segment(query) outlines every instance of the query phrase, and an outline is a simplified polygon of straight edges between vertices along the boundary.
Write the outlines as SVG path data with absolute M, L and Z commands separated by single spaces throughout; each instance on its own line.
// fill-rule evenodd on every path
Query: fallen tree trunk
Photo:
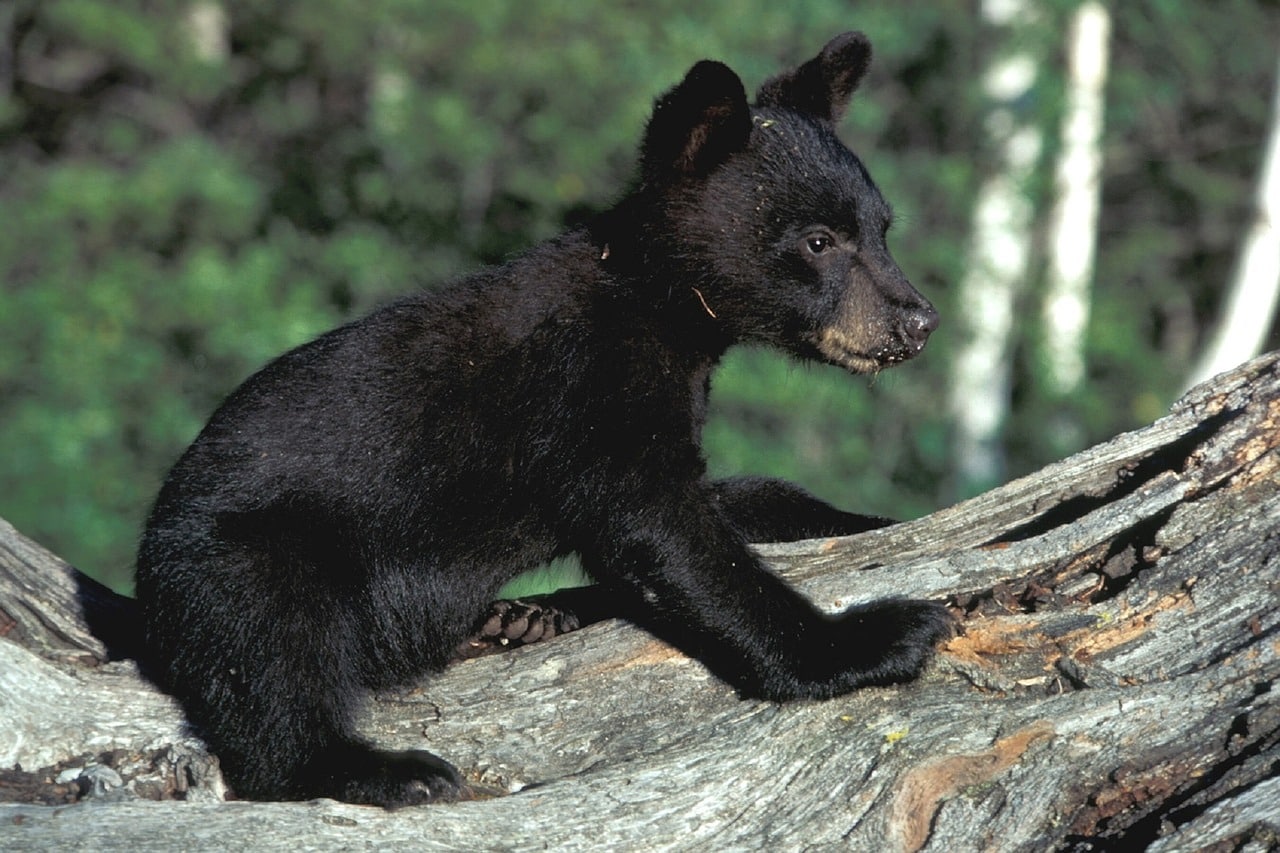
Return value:
M 557 849 L 1095 849 L 1123 837 L 1126 847 L 1177 850 L 1278 843 L 1280 827 L 1280 354 L 1271 354 L 1194 389 L 1161 420 L 931 517 L 854 537 L 759 548 L 779 571 L 832 610 L 888 594 L 949 599 L 963 626 L 920 682 L 825 701 L 782 705 L 738 699 L 697 664 L 628 624 L 605 622 L 519 651 L 467 661 L 415 689 L 376 697 L 364 715 L 366 733 L 390 748 L 427 747 L 451 759 L 492 798 L 392 812 L 327 801 L 288 804 L 225 802 L 215 762 L 186 734 L 176 706 L 141 678 L 129 655 L 130 602 L 120 600 L 0 523 L 0 769 L 0 848 L 340 848 L 405 844 L 421 850 L 544 846 Z

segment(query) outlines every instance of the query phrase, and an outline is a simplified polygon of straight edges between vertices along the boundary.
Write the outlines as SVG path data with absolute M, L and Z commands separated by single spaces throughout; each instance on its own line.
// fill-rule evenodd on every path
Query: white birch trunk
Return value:
M 202 59 L 209 62 L 216 62 L 224 60 L 230 55 L 228 15 L 222 5 L 211 0 L 199 0 L 189 8 L 186 22 L 188 35 L 195 53 Z
M 1044 310 L 1045 352 L 1050 388 L 1056 394 L 1068 394 L 1079 386 L 1085 374 L 1085 335 L 1091 309 L 1090 286 L 1093 275 L 1101 185 L 1101 146 L 1110 26 L 1110 16 L 1102 4 L 1093 0 L 1083 3 L 1074 13 L 1069 36 L 1066 105 L 1062 128 L 1061 149 L 1055 173 L 1055 205 L 1050 228 L 1048 280 Z
M 1030 229 L 1035 211 L 1024 189 L 1035 168 L 1042 146 L 1041 130 L 1018 115 L 1016 102 L 1027 95 L 1035 81 L 1036 61 L 1029 51 L 1019 50 L 995 59 L 983 81 L 984 91 L 993 106 L 986 122 L 987 131 L 999 151 L 999 168 L 981 187 L 976 202 L 967 273 L 961 280 L 956 305 L 959 341 L 951 385 L 950 411 L 955 427 L 956 482 L 961 493 L 992 485 L 1002 479 L 1005 467 L 998 433 L 1008 411 L 1009 381 L 1008 358 L 1016 297 L 1026 276 L 1030 252 Z M 981 13 L 988 26 L 1011 26 L 1030 12 L 1026 0 L 984 0 Z
M 1278 70 L 1270 133 L 1259 180 L 1254 218 L 1244 241 L 1234 279 L 1228 292 L 1226 306 L 1209 345 L 1186 383 L 1191 386 L 1247 360 L 1261 351 L 1274 321 L 1280 289 L 1280 70 Z

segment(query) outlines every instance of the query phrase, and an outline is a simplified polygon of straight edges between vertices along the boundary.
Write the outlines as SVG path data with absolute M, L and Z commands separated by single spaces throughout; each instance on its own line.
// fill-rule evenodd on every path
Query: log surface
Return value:
M 609 621 L 513 652 L 469 660 L 420 685 L 370 700 L 363 721 L 366 734 L 390 748 L 428 748 L 449 759 L 490 796 L 463 803 L 387 811 L 327 801 L 282 804 L 227 801 L 216 763 L 186 731 L 177 706 L 143 679 L 129 656 L 136 622 L 131 606 L 0 522 L 0 802 L 0 849 L 359 849 L 401 844 L 424 850 L 591 849 L 1090 850 L 1124 843 L 1126 850 L 1263 849 L 1280 841 L 1280 357 L 1272 353 L 1193 389 L 1161 420 L 926 518 L 854 537 L 758 547 L 770 564 L 830 610 L 888 594 L 947 599 L 963 625 L 919 682 L 824 701 L 783 704 L 740 700 L 696 663 L 630 625 Z

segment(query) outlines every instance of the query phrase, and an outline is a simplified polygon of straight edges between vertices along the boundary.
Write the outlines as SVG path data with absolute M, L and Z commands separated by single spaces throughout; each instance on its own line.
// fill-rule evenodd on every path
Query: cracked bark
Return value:
M 389 812 L 327 801 L 297 804 L 224 802 L 215 762 L 184 732 L 176 707 L 137 675 L 129 656 L 130 606 L 0 523 L 0 768 L 0 847 L 51 850 L 71 843 L 131 847 L 332 847 L 410 844 L 419 849 L 524 847 L 586 848 L 1099 849 L 1123 840 L 1127 849 L 1261 849 L 1280 841 L 1280 459 L 1280 354 L 1271 354 L 1194 389 L 1161 420 L 925 519 L 854 537 L 759 547 L 768 560 L 816 601 L 833 609 L 888 594 L 946 598 L 964 625 L 918 684 L 864 691 L 832 701 L 779 705 L 739 700 L 695 663 L 631 626 L 610 621 L 505 654 L 467 660 L 432 681 L 370 701 L 363 721 L 370 736 L 393 748 L 433 748 L 496 796 L 479 801 Z

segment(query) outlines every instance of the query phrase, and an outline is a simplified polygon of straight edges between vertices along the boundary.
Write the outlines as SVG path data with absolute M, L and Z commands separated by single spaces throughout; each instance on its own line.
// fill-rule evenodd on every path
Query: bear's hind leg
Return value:
M 221 761 L 227 781 L 239 797 L 260 800 L 302 800 L 325 797 L 351 802 L 394 807 L 462 797 L 465 785 L 458 771 L 444 760 L 426 751 L 395 752 L 376 749 L 356 734 L 349 709 L 364 692 L 362 685 L 335 677 L 338 671 L 321 665 L 319 656 L 290 655 L 289 661 L 262 669 L 258 678 L 245 678 L 234 692 L 223 690 L 211 679 L 202 683 L 199 697 L 185 703 L 193 723 Z
M 220 760 L 228 783 L 240 798 L 260 800 L 304 800 L 322 797 L 392 807 L 459 798 L 466 788 L 458 771 L 441 758 L 424 751 L 391 752 L 374 748 L 355 732 L 351 710 L 366 690 L 361 680 L 344 671 L 332 645 L 316 641 L 308 649 L 291 642 L 287 656 L 279 645 L 266 641 L 266 653 L 247 658 L 234 653 L 222 659 L 242 661 L 238 666 L 219 666 L 201 676 L 191 673 L 174 685 L 196 729 Z
M 355 732 L 354 711 L 371 686 L 426 667 L 416 647 L 396 648 L 389 625 L 370 622 L 360 597 L 321 581 L 337 575 L 313 565 L 286 564 L 256 548 L 228 545 L 225 540 L 206 548 L 212 559 L 186 563 L 170 558 L 164 572 L 140 571 L 139 591 L 160 679 L 182 703 L 195 730 L 219 758 L 228 784 L 240 798 L 263 800 L 302 800 L 324 797 L 391 807 L 460 797 L 465 788 L 457 769 L 427 751 L 389 752 L 373 748 Z M 392 658 L 405 667 L 404 672 L 382 673 Z

